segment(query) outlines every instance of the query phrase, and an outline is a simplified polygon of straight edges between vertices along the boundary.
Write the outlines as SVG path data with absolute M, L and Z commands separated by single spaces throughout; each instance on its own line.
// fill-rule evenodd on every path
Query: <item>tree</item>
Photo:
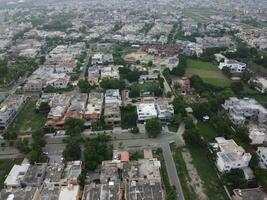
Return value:
M 63 156 L 66 161 L 71 161 L 80 160 L 81 156 L 81 150 L 80 145 L 77 140 L 70 140 L 67 144 L 63 152 Z
M 249 137 L 249 131 L 247 127 L 243 126 L 239 126 L 238 128 L 237 126 L 236 132 L 238 137 L 243 143 L 248 144 L 252 141 L 251 140 Z
M 231 83 L 231 86 L 230 86 L 233 91 L 237 94 L 239 94 L 243 91 L 244 87 L 241 81 L 239 81 Z
M 80 134 L 84 129 L 84 121 L 83 119 L 67 118 L 64 124 L 64 129 L 65 127 L 66 133 L 67 135 L 76 136 Z
M 240 188 L 240 186 L 244 185 L 246 182 L 244 173 L 242 169 L 232 169 L 231 171 L 223 175 L 223 179 L 225 183 L 225 184 L 229 185 L 230 183 L 232 187 L 235 188 Z
M 255 170 L 256 168 L 257 166 L 258 168 L 259 162 L 259 158 L 257 154 L 258 153 L 253 152 L 252 155 L 251 159 L 249 163 L 249 167 L 250 167 Z
M 212 108 L 210 103 L 208 102 L 203 102 L 205 103 L 197 104 L 195 105 L 193 109 L 194 113 L 194 114 L 196 117 L 197 118 L 200 120 L 202 120 L 203 117 L 207 115 L 208 116 L 210 116 L 212 114 L 211 111 Z
M 122 128 L 125 128 L 136 127 L 137 115 L 136 106 L 131 105 L 127 105 L 126 107 L 121 108 L 121 114 Z
M 150 60 L 147 65 L 149 66 L 147 67 L 152 67 L 153 65 L 153 61 Z
M 34 164 L 34 163 L 39 161 L 40 157 L 40 152 L 37 150 L 36 149 L 32 149 L 28 154 L 27 157 L 30 163 L 30 164 Z
M 194 75 L 190 77 L 190 80 L 191 84 L 195 89 L 198 93 L 202 93 L 202 92 L 206 91 L 206 85 L 202 79 L 197 75 Z
M 145 126 L 146 132 L 147 132 L 149 136 L 153 137 L 157 137 L 160 133 L 162 128 L 160 123 L 159 122 L 156 118 L 152 118 L 152 119 L 147 120 Z
M 88 81 L 89 80 L 85 80 L 81 79 L 77 82 L 79 83 L 77 84 L 79 88 L 82 93 L 89 93 L 92 87 L 91 86 Z
M 198 145 L 202 144 L 201 136 L 200 135 L 199 130 L 196 128 L 190 128 L 192 129 L 187 129 L 183 135 L 184 141 L 185 139 L 186 144 L 191 145 Z
M 252 76 L 252 74 L 247 70 L 246 69 L 243 73 L 241 78 L 244 83 L 248 83 L 248 82 Z
M 125 87 L 125 82 L 122 80 L 114 79 L 110 79 L 106 78 L 102 80 L 100 84 L 100 86 L 104 89 L 116 89 L 123 90 Z
M 265 188 L 267 188 L 267 169 L 262 169 L 264 168 L 257 167 L 255 171 L 255 174 L 257 181 L 259 185 Z
M 19 138 L 18 140 L 17 138 L 15 145 L 17 149 L 23 153 L 28 153 L 30 150 L 28 143 L 28 140 Z
M 132 71 L 132 70 L 127 67 L 121 67 L 120 69 L 119 67 L 120 76 L 122 79 L 126 79 L 130 82 L 137 82 L 139 78 L 141 73 L 139 71 L 135 70 Z
M 40 106 L 39 107 L 39 112 L 48 113 L 50 110 L 50 106 L 48 102 L 41 102 Z
M 231 77 L 231 73 L 229 68 L 227 67 L 223 67 L 222 70 L 223 74 L 227 76 L 229 79 Z
M 182 114 L 182 116 L 185 116 L 186 114 L 185 108 L 185 104 L 182 98 L 180 97 L 176 97 L 173 101 L 172 103 L 174 107 L 174 110 L 175 114 Z

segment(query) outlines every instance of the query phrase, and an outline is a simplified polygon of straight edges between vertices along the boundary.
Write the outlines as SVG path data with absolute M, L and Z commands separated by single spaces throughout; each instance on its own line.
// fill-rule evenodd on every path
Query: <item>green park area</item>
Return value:
M 210 16 L 215 14 L 215 11 L 214 11 L 210 9 L 198 9 L 188 8 L 183 11 L 183 13 L 185 16 L 190 18 L 197 22 L 202 23 L 206 22 L 209 18 Z
M 36 112 L 35 107 L 38 97 L 30 97 L 27 101 L 25 105 L 21 110 L 12 124 L 8 130 L 8 133 L 16 133 L 21 135 L 28 134 L 41 129 L 44 125 L 46 121 L 47 117 L 47 115 L 43 113 L 40 113 Z
M 187 65 L 186 74 L 188 76 L 196 75 L 200 76 L 203 80 L 205 82 L 212 85 L 216 86 L 225 87 L 229 86 L 231 82 L 222 72 L 215 64 L 208 62 L 199 61 L 199 60 L 188 59 L 187 61 Z

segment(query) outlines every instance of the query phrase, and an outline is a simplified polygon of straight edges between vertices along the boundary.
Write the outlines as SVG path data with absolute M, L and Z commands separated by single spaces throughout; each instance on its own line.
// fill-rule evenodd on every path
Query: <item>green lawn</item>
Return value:
M 204 23 L 205 22 L 210 19 L 208 18 L 215 13 L 213 10 L 207 9 L 196 9 L 188 8 L 183 11 L 183 14 L 187 17 L 192 19 L 196 22 Z
M 6 177 L 10 171 L 14 164 L 19 164 L 21 163 L 21 159 L 3 159 L 5 160 L 0 160 L 0 189 L 2 189 L 4 185 L 4 180 L 5 182 Z
M 168 125 L 168 130 L 171 132 L 175 132 L 176 133 L 178 129 L 178 125 L 177 125 L 173 123 L 172 123 Z
M 190 181 L 190 178 L 187 170 L 186 165 L 183 159 L 182 154 L 182 149 L 180 148 L 175 148 L 174 150 L 173 148 L 174 154 L 175 155 L 173 155 L 176 166 L 177 171 L 181 185 L 183 190 L 183 195 L 184 193 L 185 200 L 193 200 L 197 199 L 197 196 L 194 190 L 194 188 L 188 184 L 188 181 Z
M 35 110 L 35 105 L 38 98 L 39 97 L 32 97 L 28 99 L 25 105 L 19 113 L 14 121 L 8 130 L 8 132 L 15 132 L 19 134 L 26 134 L 31 133 L 42 128 L 46 122 L 47 116 L 46 114 L 37 113 Z
M 188 59 L 187 62 L 186 76 L 198 75 L 202 78 L 204 82 L 217 86 L 225 87 L 230 85 L 231 81 L 230 79 L 229 79 L 225 76 L 224 75 L 217 66 L 212 63 L 208 62 L 205 62 L 197 60 Z
M 217 176 L 214 163 L 211 162 L 208 158 L 206 154 L 203 150 L 202 148 L 189 146 L 188 148 L 191 154 L 193 160 L 193 164 L 197 170 L 200 177 L 203 182 L 206 195 L 207 195 L 210 200 L 226 200 L 229 198 L 228 197 L 223 187 L 222 181 Z
M 201 123 L 201 122 L 197 124 L 197 128 L 199 129 L 201 136 L 203 136 L 206 141 L 209 142 L 214 142 L 214 138 L 216 137 L 216 132 L 212 126 L 208 123 Z

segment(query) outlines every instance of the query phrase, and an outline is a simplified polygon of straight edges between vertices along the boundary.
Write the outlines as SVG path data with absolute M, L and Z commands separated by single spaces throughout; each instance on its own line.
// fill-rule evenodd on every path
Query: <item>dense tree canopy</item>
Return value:
M 67 135 L 76 136 L 80 134 L 84 129 L 84 121 L 83 119 L 67 118 L 65 121 L 64 126 Z
M 152 118 L 152 119 L 147 120 L 145 126 L 146 132 L 147 132 L 149 136 L 153 137 L 157 137 L 160 133 L 162 128 L 160 123 L 159 122 L 156 118 Z

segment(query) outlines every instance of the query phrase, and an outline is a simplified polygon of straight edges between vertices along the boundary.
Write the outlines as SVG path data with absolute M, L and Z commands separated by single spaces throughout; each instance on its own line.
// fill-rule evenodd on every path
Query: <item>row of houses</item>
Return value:
M 162 180 L 160 172 L 161 164 L 157 159 L 153 158 L 152 152 L 149 150 L 144 150 L 144 159 L 140 159 L 136 161 L 129 161 L 129 152 L 124 152 L 114 151 L 113 156 L 113 160 L 109 161 L 102 161 L 101 172 L 99 177 L 99 181 L 95 181 L 90 184 L 86 185 L 84 191 L 82 199 L 128 199 L 128 200 L 145 199 L 161 200 L 165 199 L 165 194 L 163 189 Z
M 103 161 L 102 163 L 100 172 L 89 175 L 83 190 L 80 187 L 79 177 L 82 172 L 82 161 L 72 161 L 65 163 L 57 163 L 53 164 L 41 163 L 37 163 L 31 166 L 25 159 L 21 165 L 14 165 L 4 182 L 4 189 L 1 190 L 0 195 L 0 199 L 33 200 L 76 200 L 80 199 L 84 200 L 93 199 L 127 199 L 131 200 L 140 199 L 146 199 L 161 200 L 165 199 L 165 193 L 163 188 L 162 179 L 160 171 L 161 165 L 160 161 L 154 158 L 151 150 L 144 150 L 144 159 L 140 159 L 136 161 L 130 161 L 128 152 L 114 151 L 113 154 L 113 159 L 109 161 Z
M 4 189 L 1 190 L 0 195 L 0 199 L 33 200 L 78 200 L 80 195 L 79 175 L 81 174 L 82 170 L 82 161 L 70 161 L 65 164 L 61 163 L 50 164 L 44 163 L 38 163 L 31 166 L 25 159 L 22 164 L 18 165 L 14 165 L 4 182 Z
M 161 121 L 163 122 L 167 122 L 172 120 L 174 115 L 174 110 L 173 105 L 169 104 L 167 103 L 169 102 L 159 102 L 157 103 L 140 103 L 137 107 L 138 122 L 143 123 L 148 119 L 157 118 Z
M 76 66 L 77 58 L 82 52 L 85 48 L 85 43 L 78 43 L 73 45 L 60 45 L 55 48 L 51 51 L 49 53 L 46 57 L 44 65 L 40 65 L 38 69 L 36 69 L 28 79 L 24 87 L 24 90 L 29 91 L 40 91 L 50 86 L 58 89 L 67 88 L 70 80 L 70 75 L 68 74 L 72 72 Z

